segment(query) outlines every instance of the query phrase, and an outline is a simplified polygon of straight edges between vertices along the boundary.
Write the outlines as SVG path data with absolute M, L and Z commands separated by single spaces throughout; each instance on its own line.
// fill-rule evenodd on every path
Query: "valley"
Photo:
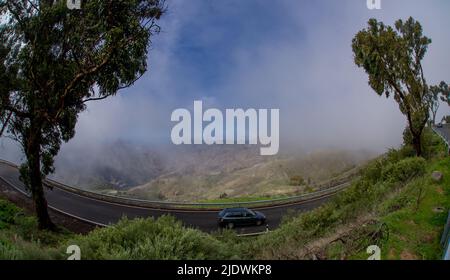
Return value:
M 73 159 L 84 155 L 79 152 L 62 155 L 57 162 L 57 173 L 52 177 L 56 180 L 72 186 L 105 194 L 122 196 L 140 199 L 183 202 L 236 201 L 266 199 L 297 195 L 311 192 L 323 187 L 323 184 L 342 175 L 374 157 L 369 151 L 348 151 L 335 149 L 319 150 L 308 153 L 286 153 L 271 157 L 258 156 L 257 147 L 245 146 L 212 146 L 208 147 L 186 146 L 152 149 L 123 142 L 119 142 L 85 156 L 85 160 Z

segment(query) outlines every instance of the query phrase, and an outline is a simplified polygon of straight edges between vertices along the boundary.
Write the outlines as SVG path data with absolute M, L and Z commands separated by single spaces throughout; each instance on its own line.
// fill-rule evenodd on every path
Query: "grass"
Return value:
M 8 202 L 0 199 L 0 259 L 19 259 L 23 260 L 44 259 L 62 259 L 61 252 L 56 248 L 65 240 L 74 235 L 63 228 L 59 233 L 38 230 L 36 218 L 26 215 L 23 210 Z
M 281 227 L 270 234 L 258 238 L 243 251 L 246 258 L 267 259 L 302 259 L 314 257 L 328 259 L 367 259 L 366 248 L 371 245 L 379 245 L 382 249 L 382 258 L 387 259 L 439 259 L 442 252 L 439 243 L 450 205 L 449 189 L 450 167 L 450 159 L 446 157 L 444 144 L 434 135 L 427 132 L 427 144 L 426 155 L 428 160 L 411 156 L 411 147 L 406 146 L 399 150 L 392 150 L 383 157 L 373 161 L 363 169 L 361 178 L 357 179 L 348 190 L 339 195 L 329 203 L 311 212 L 291 217 Z M 439 183 L 432 181 L 431 176 L 432 171 L 442 171 L 445 179 Z M 446 210 L 440 213 L 435 211 L 438 206 Z
M 404 192 L 400 195 L 406 202 L 404 207 L 382 217 L 382 221 L 388 225 L 391 230 L 390 238 L 384 245 L 383 257 L 387 259 L 399 259 L 403 258 L 426 259 L 439 259 L 442 254 L 441 248 L 439 243 L 450 205 L 450 158 L 439 160 L 435 160 L 427 167 L 427 174 L 429 175 L 434 171 L 438 170 L 444 173 L 443 181 L 439 183 L 434 182 L 430 176 L 412 182 Z M 423 188 L 421 197 L 423 198 L 419 199 L 419 188 Z M 438 211 L 439 208 L 446 209 L 442 211 Z

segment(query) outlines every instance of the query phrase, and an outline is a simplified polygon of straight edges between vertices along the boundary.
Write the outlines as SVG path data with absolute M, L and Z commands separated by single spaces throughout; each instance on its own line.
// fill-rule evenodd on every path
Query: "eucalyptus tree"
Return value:
M 427 101 L 429 105 L 431 117 L 430 121 L 432 125 L 436 125 L 436 116 L 440 106 L 441 97 L 440 99 L 441 90 L 439 86 L 431 86 L 427 97 Z
M 164 12 L 165 6 L 163 0 L 81 0 L 81 9 L 69 9 L 66 0 L 9 0 L 0 2 L 0 126 L 2 134 L 19 142 L 27 161 L 20 167 L 21 179 L 31 192 L 40 229 L 55 229 L 54 225 L 49 217 L 44 190 L 43 181 L 47 175 L 54 171 L 54 157 L 58 154 L 61 144 L 73 138 L 78 116 L 85 109 L 87 102 L 101 100 L 114 95 L 120 90 L 130 86 L 146 72 L 148 51 L 152 36 L 159 32 L 158 21 Z
M 442 101 L 447 103 L 450 107 L 450 88 L 448 84 L 445 82 L 443 81 L 439 84 L 440 85 L 435 87 L 437 91 L 439 91 L 441 94 L 441 99 Z
M 357 33 L 352 42 L 352 46 L 356 65 L 363 68 L 369 76 L 369 84 L 377 94 L 388 98 L 392 96 L 399 106 L 401 112 L 406 116 L 411 134 L 415 151 L 418 156 L 422 156 L 422 144 L 421 138 L 423 130 L 429 118 L 429 105 L 427 101 L 429 90 L 422 65 L 422 61 L 432 40 L 423 35 L 422 24 L 410 17 L 407 21 L 398 20 L 393 28 L 375 19 L 369 19 L 368 28 Z

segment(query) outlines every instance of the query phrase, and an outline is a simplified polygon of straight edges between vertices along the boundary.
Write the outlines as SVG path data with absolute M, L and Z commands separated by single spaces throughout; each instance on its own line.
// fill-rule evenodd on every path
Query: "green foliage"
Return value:
M 96 97 L 94 87 L 98 89 L 99 98 L 116 94 L 119 89 L 130 85 L 146 71 L 147 52 L 150 36 L 158 29 L 155 22 L 162 14 L 162 1 L 157 0 L 149 1 L 102 1 L 96 0 L 84 1 L 81 11 L 68 11 L 65 1 L 60 1 L 56 4 L 46 4 L 41 0 L 36 7 L 29 1 L 12 0 L 2 4 L 1 16 L 14 15 L 0 25 L 1 49 L 3 54 L 0 58 L 2 65 L 7 65 L 4 70 L 8 80 L 17 82 L 1 89 L 0 114 L 13 113 L 9 124 L 9 132 L 19 140 L 26 140 L 33 136 L 30 129 L 37 129 L 42 153 L 43 175 L 52 172 L 53 158 L 58 152 L 61 141 L 67 141 L 73 137 L 78 114 L 86 108 L 85 103 L 88 99 Z M 26 153 L 29 147 L 23 146 Z
M 256 238 L 240 239 L 231 230 L 209 234 L 185 227 L 173 217 L 167 216 L 157 219 L 142 219 L 132 220 L 124 219 L 114 226 L 98 229 L 85 236 L 75 236 L 66 232 L 59 235 L 48 232 L 37 231 L 36 219 L 20 215 L 21 211 L 7 203 L 0 200 L 1 218 L 7 222 L 7 229 L 0 232 L 0 259 L 64 259 L 67 246 L 75 244 L 81 247 L 82 259 L 161 259 L 165 260 L 178 259 L 295 259 L 306 257 L 300 253 L 309 242 L 316 242 L 322 238 L 332 236 L 337 230 L 356 222 L 367 215 L 375 218 L 363 226 L 354 228 L 349 232 L 341 236 L 343 241 L 325 247 L 326 258 L 366 258 L 365 247 L 372 244 L 377 244 L 383 247 L 384 258 L 400 258 L 403 248 L 429 259 L 435 259 L 440 257 L 439 236 L 446 215 L 432 211 L 437 207 L 449 208 L 450 181 L 450 158 L 441 159 L 438 154 L 427 161 L 423 158 L 406 156 L 405 147 L 399 150 L 391 150 L 385 155 L 372 161 L 362 170 L 361 175 L 348 189 L 338 195 L 328 203 L 315 210 L 305 213 L 290 213 L 278 229 Z M 442 184 L 432 181 L 429 174 L 436 170 L 443 171 L 444 177 Z M 387 228 L 390 236 L 387 240 L 385 234 Z M 396 253 L 388 256 L 391 251 Z
M 21 213 L 20 209 L 15 206 L 14 205 L 3 200 L 0 200 L 0 230 L 9 227 L 9 225 L 15 223 L 16 220 L 16 216 Z
M 132 221 L 124 219 L 113 227 L 97 230 L 86 236 L 81 236 L 67 242 L 67 245 L 76 244 L 82 249 L 82 259 L 154 259 L 169 260 L 180 259 L 184 260 L 203 259 L 228 259 L 233 257 L 233 251 L 224 244 L 210 235 L 201 232 L 197 230 L 184 228 L 181 223 L 174 218 L 169 216 L 165 216 L 156 220 L 152 219 L 140 219 Z
M 440 102 L 441 100 L 447 102 L 450 106 L 450 91 L 448 85 L 444 82 L 440 82 L 442 83 L 438 86 L 431 86 L 427 95 L 426 99 L 430 108 L 431 118 L 432 116 L 431 122 L 432 126 L 436 124 L 436 116 L 440 106 Z M 440 97 L 439 99 L 440 95 L 442 95 L 441 98 Z
M 434 92 L 437 94 L 441 93 L 441 99 L 442 101 L 447 103 L 450 107 L 450 88 L 448 84 L 443 81 L 437 86 L 433 87 Z
M 247 257 L 279 258 L 297 258 L 298 251 L 308 242 L 332 233 L 337 226 L 350 223 L 363 216 L 377 209 L 393 191 L 413 180 L 425 174 L 427 164 L 425 159 L 416 157 L 405 157 L 403 151 L 391 150 L 384 157 L 373 160 L 362 170 L 360 178 L 354 181 L 348 189 L 340 194 L 327 204 L 313 211 L 285 220 L 281 227 L 269 235 L 263 236 L 251 244 L 246 244 L 242 250 Z
M 181 259 L 185 260 L 196 259 L 232 259 L 239 258 L 239 252 L 236 245 L 240 242 L 233 232 L 227 231 L 215 235 L 204 233 L 194 229 L 185 228 L 181 223 L 171 216 L 165 216 L 158 219 L 141 219 L 133 220 L 123 219 L 117 224 L 111 227 L 98 229 L 85 236 L 76 236 L 63 230 L 59 233 L 38 230 L 36 218 L 23 215 L 20 210 L 8 202 L 1 200 L 2 218 L 7 218 L 5 230 L 0 231 L 0 259 L 12 260 L 16 259 L 29 260 L 63 259 L 67 258 L 65 253 L 68 246 L 75 244 L 82 248 L 82 259 Z
M 429 159 L 439 154 L 442 150 L 441 140 L 439 136 L 438 136 L 429 128 L 425 128 L 421 136 L 421 140 L 423 155 L 423 157 Z M 403 133 L 404 147 L 400 151 L 404 153 L 405 156 L 413 156 L 413 137 L 409 129 L 410 128 L 406 128 Z
M 399 149 L 390 149 L 384 156 L 371 161 L 365 167 L 362 171 L 362 181 L 367 181 L 368 183 L 375 184 L 384 178 L 382 174 L 386 174 L 387 169 L 396 167 L 403 168 L 401 161 L 406 160 L 406 161 L 410 160 L 415 161 L 422 162 L 420 158 L 414 159 L 414 152 L 409 146 L 405 146 Z
M 420 137 L 429 117 L 428 89 L 421 62 L 426 53 L 431 40 L 423 35 L 423 30 L 421 24 L 410 17 L 406 22 L 399 20 L 395 23 L 395 28 L 388 26 L 374 19 L 369 19 L 368 28 L 361 31 L 353 38 L 352 46 L 356 65 L 363 68 L 369 76 L 369 84 L 378 95 L 392 96 L 399 105 L 400 110 L 407 118 L 409 126 L 414 142 L 414 147 L 418 156 L 422 156 L 420 141 Z
M 363 178 L 367 181 L 371 183 L 376 183 L 381 177 L 381 176 L 383 169 L 383 165 L 384 163 L 382 159 L 375 159 L 367 165 L 365 169 L 362 172 Z
M 384 167 L 382 173 L 382 179 L 386 181 L 401 182 L 406 182 L 414 177 L 423 175 L 425 171 L 426 163 L 425 159 L 421 158 L 414 157 L 405 159 L 393 164 L 389 164 Z
M 58 154 L 62 141 L 67 142 L 74 137 L 78 115 L 85 110 L 87 102 L 104 99 L 131 85 L 146 72 L 148 49 L 151 36 L 159 31 L 156 21 L 160 19 L 164 8 L 164 0 L 94 0 L 84 1 L 81 10 L 69 10 L 65 1 L 32 1 L 11 0 L 0 3 L 0 96 L 0 127 L 7 128 L 6 133 L 21 144 L 28 161 L 21 167 L 21 179 L 32 191 L 40 226 L 48 229 L 53 226 L 47 212 L 42 183 L 43 178 L 54 171 L 54 157 Z
M 2 239 L 0 234 L 0 260 L 63 260 L 63 253 L 55 249 L 41 246 L 38 242 L 27 242 L 21 239 L 16 239 L 13 243 Z
M 61 233 L 55 233 L 38 230 L 38 224 L 36 218 L 25 215 L 24 211 L 15 206 L 11 203 L 4 200 L 0 199 L 0 260 L 11 260 L 18 259 L 22 260 L 45 259 L 61 259 L 63 253 L 54 248 L 65 238 L 72 235 L 63 229 Z
M 409 184 L 396 196 L 381 205 L 380 210 L 383 220 L 388 226 L 391 232 L 391 236 L 387 242 L 383 245 L 383 259 L 400 259 L 406 257 L 401 254 L 406 252 L 415 259 L 440 259 L 442 255 L 442 249 L 440 245 L 440 239 L 442 232 L 442 227 L 445 223 L 447 218 L 447 211 L 439 212 L 434 210 L 438 207 L 446 209 L 450 209 L 450 167 L 450 158 L 437 157 L 428 162 L 427 169 L 427 175 L 416 179 Z M 436 182 L 431 179 L 430 173 L 436 171 L 441 171 L 444 175 L 442 182 Z

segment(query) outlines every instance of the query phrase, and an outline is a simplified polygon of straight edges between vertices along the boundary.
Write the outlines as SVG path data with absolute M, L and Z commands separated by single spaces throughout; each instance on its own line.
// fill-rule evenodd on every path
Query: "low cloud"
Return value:
M 90 104 L 87 111 L 80 115 L 75 138 L 63 146 L 60 158 L 83 150 L 88 157 L 94 158 L 98 145 L 124 140 L 154 147 L 161 145 L 170 145 L 171 113 L 176 108 L 191 108 L 194 100 L 204 100 L 206 106 L 220 108 L 280 108 L 281 126 L 281 149 L 295 149 L 305 151 L 333 147 L 352 149 L 368 149 L 380 152 L 400 144 L 402 132 L 406 123 L 394 100 L 378 97 L 367 84 L 367 75 L 353 64 L 351 41 L 356 32 L 365 27 L 369 18 L 374 17 L 392 25 L 397 19 L 412 16 L 423 24 L 425 34 L 434 40 L 424 62 L 427 79 L 432 84 L 449 79 L 450 60 L 448 56 L 450 41 L 447 30 L 441 27 L 450 25 L 448 14 L 450 3 L 444 0 L 423 1 L 411 0 L 383 1 L 383 10 L 371 11 L 366 8 L 365 0 L 324 1 L 203 1 L 199 0 L 187 1 L 176 0 L 170 2 L 168 12 L 161 23 L 162 32 L 153 39 L 149 60 L 149 72 L 131 88 L 105 101 Z M 0 157 L 17 160 L 20 156 L 19 150 L 3 139 L 0 149 Z M 447 106 L 442 106 L 439 116 L 450 113 Z

